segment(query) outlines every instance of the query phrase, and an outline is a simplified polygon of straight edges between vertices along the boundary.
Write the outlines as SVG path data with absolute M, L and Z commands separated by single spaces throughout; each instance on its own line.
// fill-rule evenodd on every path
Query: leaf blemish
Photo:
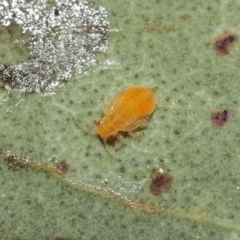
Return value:
M 232 115 L 232 111 L 226 109 L 222 111 L 212 112 L 211 116 L 213 125 L 217 127 L 224 127 L 227 123 L 229 121 L 229 117 Z
M 229 54 L 235 42 L 237 41 L 238 37 L 236 34 L 227 32 L 221 35 L 214 41 L 213 46 L 217 53 L 219 55 L 223 56 Z
M 167 173 L 163 173 L 157 172 L 153 178 L 152 178 L 150 186 L 150 192 L 154 195 L 156 196 L 160 195 L 171 187 L 173 179 L 172 176 Z
M 59 173 L 64 175 L 68 172 L 69 168 L 69 166 L 65 160 L 61 160 L 63 161 L 56 161 L 55 164 L 55 170 Z

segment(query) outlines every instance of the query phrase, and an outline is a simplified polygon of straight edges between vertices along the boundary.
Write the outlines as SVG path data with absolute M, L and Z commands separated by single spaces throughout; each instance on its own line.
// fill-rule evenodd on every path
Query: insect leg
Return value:
M 124 142 L 124 139 L 122 135 L 121 134 L 117 134 L 116 137 L 118 141 L 117 142 L 115 147 L 115 151 L 118 151 L 120 149 Z
M 129 131 L 128 133 L 131 137 L 136 138 L 141 137 L 145 134 L 142 132 L 133 132 Z
M 106 139 L 103 139 L 103 142 L 106 150 L 111 157 L 117 161 L 121 162 L 122 160 L 119 158 L 115 156 L 116 155 L 112 153 L 114 152 L 112 152 L 107 144 L 107 143 Z
M 148 123 L 149 124 L 151 116 L 147 116 L 142 123 L 141 128 L 143 128 L 147 127 Z

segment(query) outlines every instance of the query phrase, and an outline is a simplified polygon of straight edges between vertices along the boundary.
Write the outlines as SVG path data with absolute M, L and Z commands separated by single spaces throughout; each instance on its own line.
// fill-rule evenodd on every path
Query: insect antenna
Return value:
M 105 139 L 103 139 L 103 142 L 106 150 L 109 155 L 114 159 L 119 162 L 123 162 L 122 161 L 120 158 L 116 157 L 116 156 L 110 149 L 107 143 L 107 140 Z
M 109 155 L 114 159 L 119 162 L 123 161 L 119 158 L 115 156 L 115 155 L 110 149 L 107 143 L 107 140 L 103 139 L 102 139 L 106 150 Z M 92 136 L 96 136 L 96 133 L 92 133 L 84 128 L 83 126 L 79 124 L 75 118 L 72 118 L 74 123 L 75 123 L 76 126 L 84 132 Z M 91 123 L 91 126 L 88 127 L 92 128 L 93 123 L 92 125 Z M 95 121 L 94 123 L 96 123 Z
M 91 132 L 87 130 L 82 126 L 79 124 L 75 118 L 72 118 L 76 126 L 84 132 L 92 136 L 95 136 L 96 134 Z M 92 124 L 89 126 L 87 127 L 91 129 L 93 124 Z

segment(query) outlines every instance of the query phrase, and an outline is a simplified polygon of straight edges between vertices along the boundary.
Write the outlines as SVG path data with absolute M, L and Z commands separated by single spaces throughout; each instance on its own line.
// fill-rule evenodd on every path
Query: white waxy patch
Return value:
M 12 23 L 19 25 L 23 33 L 27 32 L 31 35 L 28 40 L 30 55 L 30 59 L 25 62 L 14 65 L 6 65 L 0 64 L 0 76 L 7 88 L 15 89 L 24 92 L 50 92 L 57 86 L 68 81 L 74 74 L 78 75 L 84 73 L 88 67 L 96 64 L 95 58 L 97 53 L 107 51 L 107 34 L 109 30 L 109 24 L 106 10 L 102 7 L 97 6 L 95 2 L 90 0 L 86 1 L 68 0 L 56 0 L 54 5 L 46 0 L 35 0 L 31 1 L 21 0 L 14 0 L 8 1 L 4 0 L 0 2 L 0 23 L 6 28 L 10 27 Z

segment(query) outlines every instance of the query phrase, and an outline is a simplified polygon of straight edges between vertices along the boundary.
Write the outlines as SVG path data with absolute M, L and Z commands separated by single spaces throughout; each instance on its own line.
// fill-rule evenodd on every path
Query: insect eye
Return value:
M 94 123 L 98 126 L 103 122 L 100 120 L 94 120 Z

